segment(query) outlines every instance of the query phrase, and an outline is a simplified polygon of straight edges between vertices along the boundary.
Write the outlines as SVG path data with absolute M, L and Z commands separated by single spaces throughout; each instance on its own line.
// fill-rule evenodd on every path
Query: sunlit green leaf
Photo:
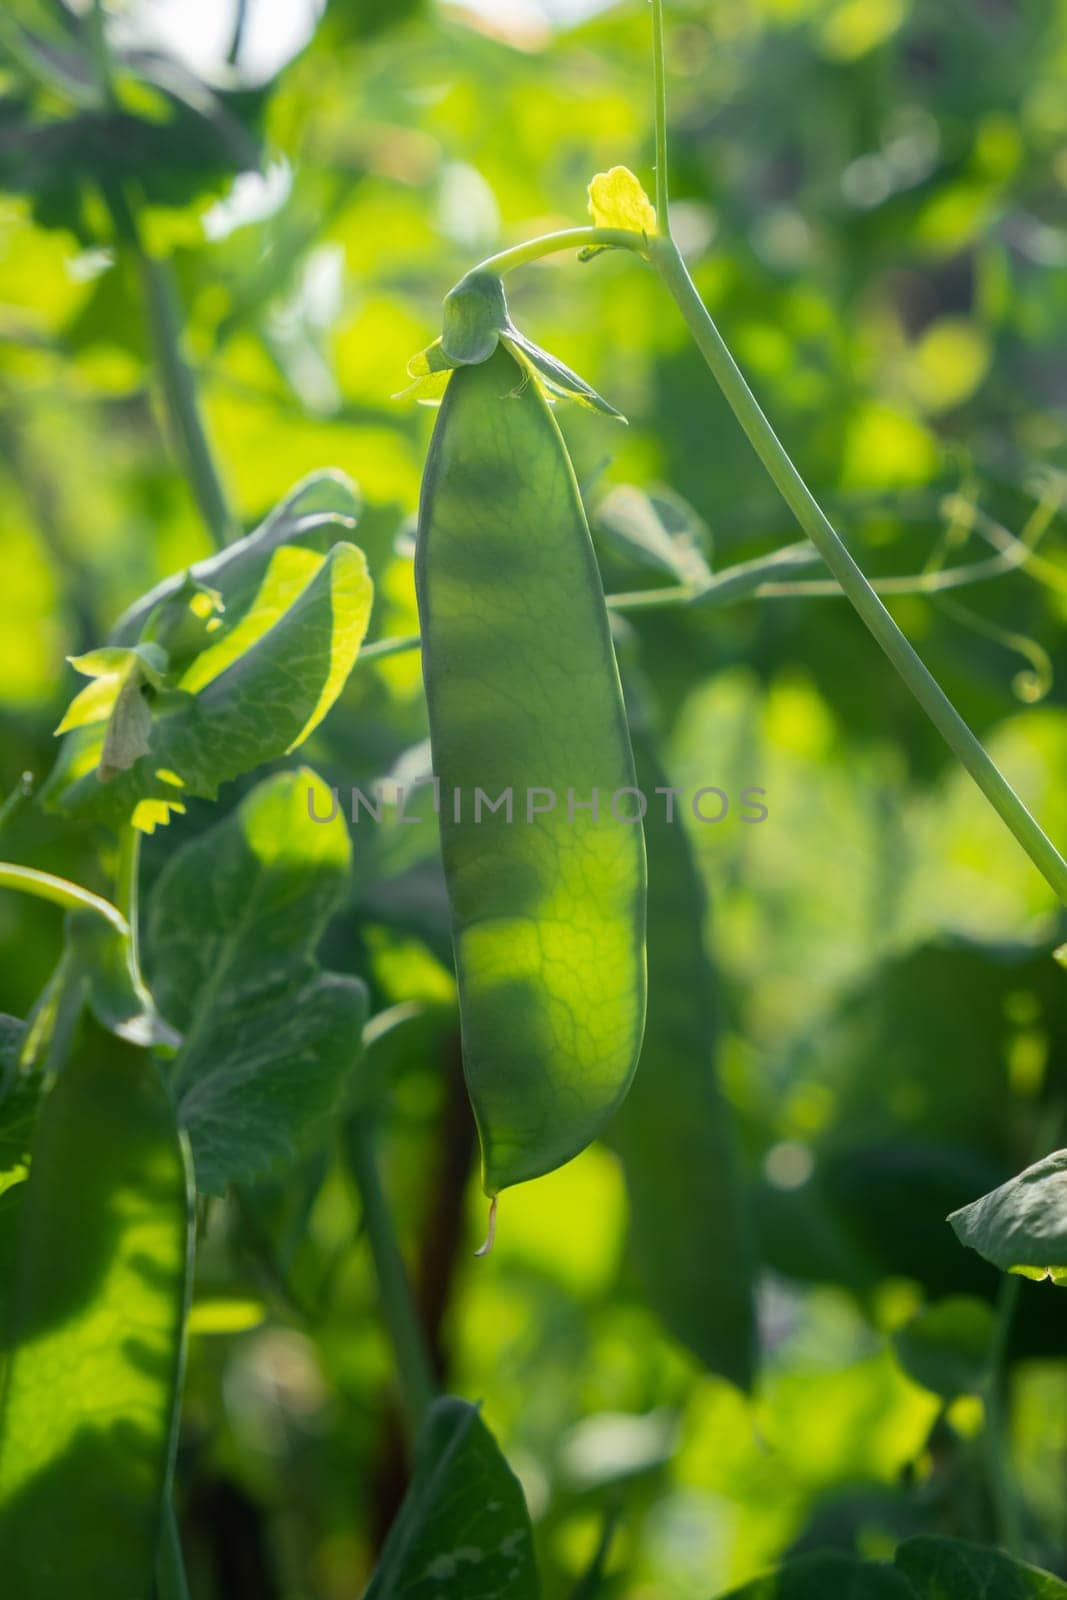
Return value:
M 104 784 L 97 770 L 105 750 L 108 724 L 79 729 L 68 735 L 57 767 L 42 793 L 52 807 L 70 816 L 121 825 L 130 819 L 148 832 L 191 796 L 214 798 L 221 783 L 291 751 L 304 741 L 333 704 L 351 669 L 369 622 L 372 588 L 363 554 L 349 544 L 335 544 L 323 558 L 308 552 L 276 556 L 276 566 L 263 578 L 262 603 L 233 624 L 242 652 L 230 660 L 229 631 L 208 647 L 210 678 L 199 675 L 196 657 L 183 680 L 195 688 L 167 689 L 154 705 L 147 752 Z
M 180 1374 L 190 1214 L 187 1167 L 170 1100 L 151 1059 L 113 1040 L 96 1036 L 53 1085 L 42 1109 L 22 1208 L 0 1416 L 0 1559 L 7 1587 L 27 1600 L 63 1600 L 90 1581 L 98 1600 L 129 1600 L 151 1591 L 162 1499 L 169 1463 L 169 1428 Z
M 337 543 L 349 540 L 357 525 L 362 505 L 354 485 L 343 473 L 327 469 L 304 478 L 251 534 L 166 580 L 133 603 L 120 618 L 112 631 L 113 643 L 134 645 L 147 630 L 150 637 L 166 602 L 177 599 L 189 581 L 219 596 L 227 629 L 239 621 L 256 596 L 275 552 L 282 546 L 291 545 L 325 554 Z

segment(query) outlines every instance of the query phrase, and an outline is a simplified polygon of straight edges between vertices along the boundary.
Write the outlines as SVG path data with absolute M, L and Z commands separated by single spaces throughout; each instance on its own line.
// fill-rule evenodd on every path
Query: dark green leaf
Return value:
M 722 1600 L 917 1600 L 916 1594 L 902 1576 L 889 1567 L 862 1561 L 844 1554 L 826 1553 L 801 1557 L 768 1576 L 731 1593 Z
M 180 208 L 208 194 L 220 192 L 236 173 L 257 169 L 262 158 L 258 127 L 266 101 L 265 91 L 221 91 L 202 82 L 174 58 L 148 51 L 114 52 L 116 104 L 98 104 L 97 75 L 87 37 L 57 48 L 26 29 L 19 29 L 15 53 L 29 73 L 25 89 L 4 103 L 0 119 L 0 184 L 9 191 L 29 195 L 40 224 L 68 228 L 84 238 L 96 237 L 87 200 L 101 189 L 134 189 L 148 204 Z M 43 77 L 75 106 L 69 115 L 57 115 L 51 96 L 34 96 L 34 80 Z
M 343 473 L 327 469 L 305 477 L 251 534 L 185 570 L 166 579 L 131 605 L 112 630 L 111 643 L 133 646 L 141 637 L 154 612 L 158 616 L 165 602 L 177 596 L 188 579 L 220 595 L 228 628 L 241 618 L 251 605 L 277 549 L 283 545 L 295 545 L 325 554 L 333 545 L 348 538 L 357 526 L 361 505 L 356 488 Z
M 105 783 L 99 773 L 108 722 L 77 729 L 67 736 L 57 767 L 43 792 L 52 808 L 72 817 L 107 822 L 118 828 L 131 819 L 146 832 L 184 806 L 187 796 L 215 798 L 220 784 L 296 748 L 317 725 L 342 689 L 366 631 L 373 591 L 362 552 L 341 542 L 324 557 L 289 547 L 277 548 L 252 608 L 190 664 L 177 689 L 165 691 L 155 703 L 147 753 Z
M 1003 1270 L 1037 1279 L 1050 1278 L 1055 1283 L 1067 1284 L 1067 1149 L 1048 1155 L 996 1189 L 950 1215 L 949 1220 L 960 1241 Z
M 190 843 L 169 861 L 151 899 L 146 936 L 148 961 L 161 1006 L 186 1035 L 173 1069 L 181 1120 L 190 1134 L 199 1189 L 218 1194 L 231 1182 L 249 1182 L 298 1155 L 335 1104 L 345 1075 L 358 1058 L 366 992 L 358 980 L 320 970 L 313 951 L 347 882 L 352 845 L 342 816 L 316 823 L 309 814 L 309 794 L 316 816 L 329 817 L 332 797 L 314 773 L 304 768 L 267 779 L 222 823 Z
M 170 1422 L 179 1380 L 187 1272 L 190 1204 L 187 1164 L 169 1097 L 150 1057 L 96 1034 L 59 1078 L 42 1107 L 23 1204 L 8 1332 L 10 1349 L 0 1407 L 0 1561 L 5 1589 L 25 1600 L 67 1600 L 90 1584 L 94 1600 L 139 1600 L 151 1592 L 163 1492 L 168 1471 Z
M 35 1117 L 40 1098 L 40 1080 L 38 1075 L 21 1074 L 18 1069 L 19 1055 L 27 1034 L 27 1025 L 20 1020 L 0 1013 L 0 1210 L 4 1207 L 8 1193 L 25 1179 Z M 6 1285 L 7 1273 L 0 1273 L 0 1284 Z
M 1067 1584 L 1047 1573 L 1017 1561 L 999 1551 L 955 1540 L 931 1537 L 918 1537 L 904 1542 L 896 1551 L 896 1566 L 908 1579 L 921 1600 L 1067 1600 Z
M 613 1126 L 629 1189 L 631 1242 L 635 1261 L 653 1303 L 671 1331 L 709 1367 L 746 1390 L 752 1383 L 756 1359 L 752 1233 L 730 1109 L 717 1084 L 715 1060 L 717 1026 L 714 973 L 704 943 L 704 897 L 678 806 L 669 824 L 661 790 L 668 786 L 647 734 L 632 725 L 638 784 L 651 799 L 644 825 L 648 865 L 648 1015 L 638 1071 Z
M 994 1324 L 993 1313 L 986 1302 L 973 1297 L 950 1297 L 924 1308 L 893 1336 L 893 1345 L 898 1360 L 906 1373 L 916 1382 L 946 1399 L 979 1391 L 988 1375 Z
M 449 1600 L 460 1595 L 467 1600 L 537 1600 L 541 1593 L 528 1514 L 520 1486 L 475 1407 L 449 1397 L 434 1404 L 419 1434 L 412 1484 L 386 1542 L 379 1565 L 365 1600 Z

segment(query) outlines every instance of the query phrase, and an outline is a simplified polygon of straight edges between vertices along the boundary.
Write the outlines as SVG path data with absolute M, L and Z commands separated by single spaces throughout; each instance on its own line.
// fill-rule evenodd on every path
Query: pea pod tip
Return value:
M 490 1200 L 486 1238 L 483 1243 L 474 1253 L 476 1258 L 483 1258 L 489 1255 L 492 1250 L 495 1240 L 498 1199 L 498 1195 L 493 1195 Z

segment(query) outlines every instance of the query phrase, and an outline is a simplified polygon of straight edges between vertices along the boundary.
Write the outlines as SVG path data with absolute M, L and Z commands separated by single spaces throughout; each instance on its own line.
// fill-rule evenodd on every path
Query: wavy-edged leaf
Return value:
M 199 1188 L 216 1194 L 233 1182 L 250 1182 L 299 1155 L 336 1103 L 343 1079 L 358 1057 L 366 991 L 358 980 L 320 970 L 314 958 L 315 947 L 348 879 L 352 844 L 340 813 L 327 823 L 311 820 L 331 813 L 331 796 L 315 773 L 305 768 L 269 778 L 252 791 L 232 815 L 179 851 L 164 869 L 151 899 L 146 931 L 147 960 L 161 1008 L 185 1034 L 172 1073 L 182 1121 L 190 1136 Z
M 466 1600 L 537 1600 L 541 1593 L 529 1517 L 520 1486 L 475 1407 L 450 1396 L 434 1403 L 418 1436 L 412 1483 L 384 1548 L 365 1600 L 446 1600 L 447 1596 L 460 1595 Z
M 180 1380 L 189 1251 L 189 1168 L 170 1099 L 151 1059 L 114 1040 L 94 1035 L 51 1088 L 42 1107 L 23 1202 L 8 1328 L 8 1355 L 0 1404 L 0 1563 L 6 1588 L 28 1600 L 63 1600 L 91 1585 L 94 1600 L 124 1600 L 151 1593 L 164 1488 L 168 1477 L 170 1424 Z
M 1048 1278 L 1059 1285 L 1067 1285 L 1067 1149 L 1048 1155 L 996 1189 L 951 1214 L 948 1219 L 960 1241 L 1000 1269 L 1038 1280 Z
M 147 832 L 181 808 L 187 796 L 214 798 L 221 783 L 292 751 L 305 740 L 335 701 L 353 665 L 369 621 L 373 589 L 363 553 L 350 544 L 337 543 L 323 558 L 303 552 L 296 565 L 314 563 L 316 570 L 267 629 L 250 640 L 247 648 L 207 682 L 198 682 L 196 657 L 187 676 L 198 685 L 194 694 L 183 688 L 164 692 L 155 702 L 147 752 L 105 784 L 97 775 L 107 724 L 79 729 L 68 736 L 56 769 L 43 792 L 50 807 L 74 818 L 123 825 L 128 819 Z M 267 613 L 278 607 L 282 581 L 268 569 L 261 588 Z M 209 648 L 225 659 L 227 634 Z M 292 577 L 292 565 L 279 552 L 275 559 Z
M 920 1600 L 1067 1600 L 1067 1584 L 1048 1573 L 1018 1561 L 1000 1551 L 952 1539 L 925 1536 L 909 1539 L 898 1547 L 895 1558 L 897 1569 L 908 1578 Z
M 136 644 L 151 616 L 164 602 L 176 596 L 188 579 L 220 596 L 228 628 L 240 619 L 256 595 L 275 551 L 283 545 L 295 545 L 325 554 L 335 543 L 347 539 L 356 528 L 362 506 L 355 485 L 343 473 L 331 468 L 303 478 L 250 535 L 163 581 L 128 607 L 112 630 L 111 643 Z

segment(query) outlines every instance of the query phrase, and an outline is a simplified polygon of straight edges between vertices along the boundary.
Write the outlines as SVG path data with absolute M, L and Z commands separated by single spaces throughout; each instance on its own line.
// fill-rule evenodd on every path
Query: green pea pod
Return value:
M 601 585 L 575 477 L 559 430 L 533 379 L 500 348 L 485 364 L 460 368 L 450 378 L 428 458 L 420 514 L 416 577 L 435 775 L 439 779 L 443 857 L 451 907 L 467 1081 L 480 1133 L 486 1194 L 550 1172 L 593 1140 L 627 1090 L 640 1048 L 645 1012 L 645 856 L 635 799 L 633 759 Z
M 173 1419 L 180 1387 L 189 1248 L 190 1171 L 170 1099 L 153 1059 L 94 1030 L 43 1101 L 19 1218 L 19 1238 L 6 1328 L 8 1349 L 0 1408 L 0 1562 L 4 1591 L 23 1600 L 58 1600 L 90 1592 L 95 1600 L 131 1600 L 151 1593 L 161 1517 L 171 1466 Z

